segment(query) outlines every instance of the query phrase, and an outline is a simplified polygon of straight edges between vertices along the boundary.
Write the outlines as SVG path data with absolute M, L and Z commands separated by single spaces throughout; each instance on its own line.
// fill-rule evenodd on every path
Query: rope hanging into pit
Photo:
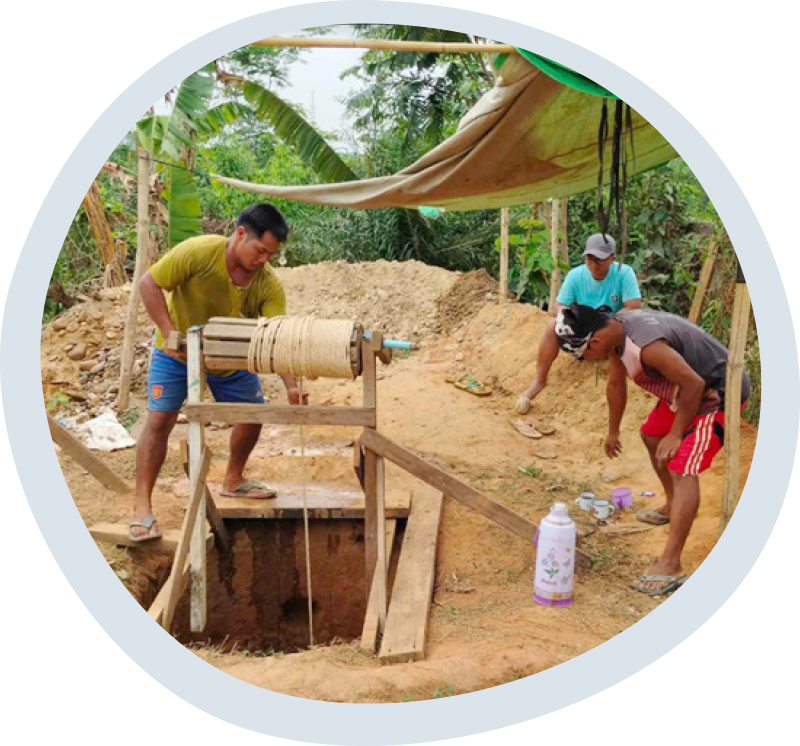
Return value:
M 252 336 L 248 351 L 248 369 L 252 372 L 294 376 L 298 380 L 300 403 L 304 402 L 303 380 L 307 378 L 313 380 L 319 377 L 350 378 L 354 377 L 351 354 L 351 341 L 356 325 L 354 321 L 340 320 L 321 320 L 310 317 L 280 317 L 260 318 Z M 309 647 L 315 646 L 309 524 L 307 501 L 307 472 L 304 425 L 299 423 L 300 443 L 302 496 L 309 626 Z
M 279 316 L 270 318 L 260 318 L 251 338 L 248 354 L 248 367 L 251 372 L 285 375 L 314 380 L 320 377 L 354 378 L 350 351 L 355 322 L 347 320 L 322 320 L 311 317 L 295 317 Z

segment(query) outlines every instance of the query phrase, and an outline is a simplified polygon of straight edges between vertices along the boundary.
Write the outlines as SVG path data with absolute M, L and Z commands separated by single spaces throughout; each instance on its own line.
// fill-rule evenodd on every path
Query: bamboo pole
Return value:
M 138 151 L 137 210 L 137 248 L 134 275 L 130 293 L 121 355 L 119 392 L 116 404 L 118 412 L 126 411 L 128 404 L 136 333 L 139 302 L 139 284 L 148 258 L 149 244 L 149 202 L 150 180 L 150 153 L 141 147 Z
M 561 218 L 560 222 L 561 240 L 560 244 L 561 250 L 561 258 L 564 263 L 568 265 L 569 264 L 568 243 L 568 197 L 564 197 L 561 201 Z
M 712 277 L 718 250 L 718 246 L 713 237 L 710 242 L 699 280 L 692 303 L 688 319 L 693 323 L 697 324 L 701 313 L 705 295 Z
M 501 209 L 501 235 L 500 258 L 500 272 L 498 301 L 501 305 L 507 302 L 508 294 L 508 271 L 509 249 L 509 208 L 505 207 Z
M 749 292 L 739 265 L 737 272 L 737 280 L 731 324 L 731 330 L 726 378 L 725 407 L 725 457 L 722 504 L 719 526 L 719 535 L 723 533 L 734 512 L 739 496 L 741 399 L 741 385 L 749 323 L 751 304 Z
M 561 287 L 561 273 L 559 262 L 558 230 L 559 220 L 559 199 L 553 199 L 552 205 L 549 210 L 551 237 L 551 256 L 553 263 L 553 269 L 551 274 L 550 285 L 549 307 L 550 313 L 554 312 L 557 297 Z
M 520 54 L 516 48 L 507 44 L 493 43 L 477 44 L 457 42 L 442 42 L 372 39 L 351 39 L 308 37 L 270 37 L 252 43 L 248 46 L 311 48 L 351 48 L 397 51 L 434 52 L 445 54 L 480 54 L 487 53 L 510 54 Z

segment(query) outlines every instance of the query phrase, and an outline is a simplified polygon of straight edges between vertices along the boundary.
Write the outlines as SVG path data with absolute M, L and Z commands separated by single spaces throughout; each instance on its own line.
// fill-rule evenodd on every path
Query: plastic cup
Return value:
M 623 509 L 633 506 L 633 495 L 631 489 L 626 487 L 619 487 L 612 489 L 611 494 L 612 502 L 617 509 Z

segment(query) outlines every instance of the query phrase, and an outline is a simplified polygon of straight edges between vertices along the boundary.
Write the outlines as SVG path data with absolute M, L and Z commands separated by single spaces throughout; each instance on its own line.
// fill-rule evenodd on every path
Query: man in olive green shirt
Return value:
M 145 308 L 157 326 L 156 343 L 151 359 L 148 377 L 149 411 L 147 423 L 137 443 L 136 492 L 130 538 L 135 541 L 155 540 L 161 535 L 152 512 L 152 490 L 166 456 L 168 439 L 187 394 L 187 374 L 184 354 L 166 349 L 164 341 L 172 331 L 186 332 L 191 326 L 202 325 L 215 316 L 242 317 L 276 316 L 286 314 L 286 301 L 282 284 L 268 263 L 278 252 L 290 229 L 282 215 L 272 204 L 253 204 L 241 213 L 233 236 L 204 236 L 188 239 L 165 254 L 141 279 L 140 292 Z M 243 473 L 247 460 L 258 440 L 262 426 L 257 424 L 239 424 L 233 428 L 230 440 L 230 453 L 222 496 L 259 498 L 274 497 L 276 492 L 256 482 L 245 480 Z M 232 371 L 206 377 L 216 401 L 260 403 L 264 401 L 258 376 L 247 371 Z M 283 376 L 289 403 L 301 404 L 297 381 L 292 376 Z

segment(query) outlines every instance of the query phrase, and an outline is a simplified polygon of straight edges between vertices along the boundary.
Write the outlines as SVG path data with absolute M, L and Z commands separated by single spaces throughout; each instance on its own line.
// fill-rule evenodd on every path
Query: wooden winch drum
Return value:
M 248 358 L 251 340 L 258 325 L 258 319 L 222 317 L 213 317 L 203 328 L 203 354 L 206 367 L 209 371 L 234 370 L 248 370 Z M 357 322 L 353 328 L 349 344 L 350 367 L 353 379 L 357 378 L 363 371 L 361 344 L 363 337 L 363 326 Z

